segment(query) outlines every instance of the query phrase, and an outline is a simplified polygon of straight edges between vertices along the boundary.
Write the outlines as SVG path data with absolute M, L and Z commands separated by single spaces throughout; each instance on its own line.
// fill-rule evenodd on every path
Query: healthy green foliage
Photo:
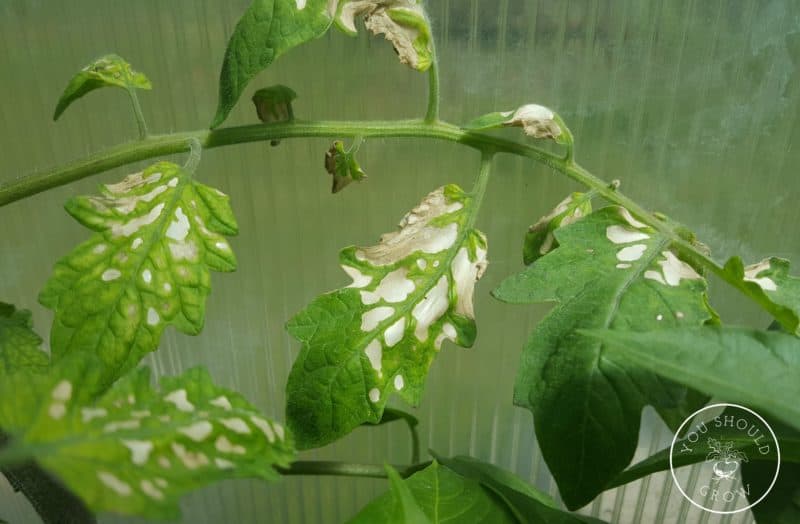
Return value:
M 415 510 L 404 489 L 397 485 L 397 479 L 393 480 L 391 491 L 377 498 L 364 508 L 351 520 L 348 524 L 386 524 L 405 523 L 400 512 L 413 515 L 417 520 L 410 520 L 406 522 L 415 522 L 437 524 L 448 522 L 463 524 L 511 524 L 517 522 L 510 510 L 500 500 L 474 480 L 464 477 L 434 461 L 429 467 L 416 473 L 402 482 L 408 489 L 416 505 L 424 514 L 426 521 Z
M 73 76 L 59 99 L 54 113 L 53 120 L 57 120 L 70 104 L 93 90 L 105 87 L 119 87 L 127 90 L 138 89 L 150 90 L 152 86 L 149 79 L 143 74 L 132 69 L 129 63 L 119 56 L 114 54 L 109 54 L 95 60 Z
M 237 24 L 229 41 L 220 73 L 218 108 L 210 127 L 215 128 L 224 121 L 240 97 L 246 86 L 254 76 L 267 67 L 282 54 L 297 46 L 319 37 L 325 33 L 331 25 L 336 4 L 327 0 L 254 0 Z
M 84 500 L 92 510 L 173 519 L 179 517 L 178 498 L 186 492 L 225 478 L 252 477 L 272 480 L 278 477 L 272 466 L 286 466 L 295 458 L 292 440 L 280 424 L 267 420 L 240 395 L 214 385 L 206 371 L 200 368 L 191 369 L 179 377 L 162 379 L 160 392 L 151 387 L 148 369 L 142 368 L 127 375 L 94 402 L 87 402 L 86 378 L 93 373 L 94 359 L 84 359 L 82 365 L 72 358 L 48 376 L 19 373 L 0 383 L 0 425 L 14 437 L 6 452 L 18 458 L 34 457 L 41 466 L 57 477 Z
M 165 326 L 171 325 L 188 334 L 197 334 L 203 328 L 206 298 L 210 291 L 210 271 L 233 271 L 236 267 L 236 259 L 224 235 L 237 234 L 237 225 L 226 195 L 194 180 L 191 173 L 175 164 L 160 161 L 139 173 L 126 177 L 121 183 L 101 186 L 101 196 L 81 196 L 69 201 L 66 208 L 73 217 L 96 233 L 59 261 L 39 298 L 41 303 L 56 312 L 50 341 L 54 358 L 77 352 L 88 352 L 99 357 L 103 370 L 98 388 L 103 389 L 137 364 L 144 355 L 156 349 Z
M 9 375 L 19 370 L 45 371 L 49 364 L 49 357 L 41 348 L 42 339 L 32 330 L 31 312 L 27 310 L 17 310 L 13 305 L 0 302 L 0 381 L 4 375 Z
M 523 260 L 525 264 L 529 265 L 558 246 L 553 232 L 560 227 L 568 225 L 591 213 L 592 209 L 591 201 L 593 194 L 576 192 L 570 195 L 548 214 L 544 216 L 531 226 L 525 236 L 523 247 Z
M 320 296 L 288 322 L 287 331 L 304 344 L 287 382 L 287 421 L 296 436 L 300 449 L 324 445 L 346 434 L 362 423 L 379 421 L 389 396 L 394 392 L 413 405 L 418 405 L 429 366 L 446 338 L 466 348 L 472 345 L 476 335 L 472 299 L 474 285 L 485 269 L 486 241 L 482 233 L 472 228 L 476 211 L 473 197 L 453 184 L 432 192 L 401 220 L 398 231 L 384 235 L 379 244 L 371 247 L 347 247 L 340 254 L 340 265 L 353 280 L 351 285 Z
M 325 156 L 325 169 L 332 177 L 332 193 L 337 193 L 353 181 L 360 181 L 367 177 L 355 157 L 355 155 L 361 145 L 361 140 L 357 140 L 350 148 L 346 150 L 342 141 L 333 141 L 332 145 Z
M 787 332 L 800 336 L 800 278 L 789 275 L 789 261 L 781 258 L 773 257 L 765 259 L 758 263 L 745 267 L 739 257 L 732 257 L 726 264 L 724 269 L 732 278 L 744 281 L 756 300 L 765 302 L 770 306 L 770 310 Z
M 752 508 L 753 515 L 759 524 L 795 524 L 800 522 L 800 464 L 794 463 L 782 463 L 780 467 L 780 474 L 766 497 Z M 775 468 L 775 463 L 756 461 L 742 464 L 743 483 L 749 484 L 751 493 L 765 494 L 773 479 Z
M 537 490 L 517 476 L 510 472 L 488 463 L 482 462 L 471 457 L 461 456 L 450 458 L 445 458 L 434 455 L 439 462 L 453 471 L 465 477 L 480 482 L 483 487 L 491 491 L 505 503 L 520 523 L 525 524 L 603 524 L 601 520 L 577 514 L 568 513 L 560 509 L 556 501 L 546 494 Z
M 514 303 L 557 302 L 556 306 L 534 330 L 523 352 L 515 386 L 514 403 L 532 411 L 538 442 L 568 508 L 575 509 L 591 501 L 613 477 L 630 463 L 638 440 L 641 409 L 651 403 L 673 428 L 702 403 L 685 389 L 610 354 L 602 341 L 579 334 L 576 330 L 594 328 L 655 330 L 673 326 L 698 326 L 713 318 L 706 303 L 704 278 L 671 251 L 669 238 L 633 218 L 624 208 L 611 205 L 553 233 L 559 246 L 520 273 L 505 280 L 493 294 L 502 301 Z
M 614 354 L 636 366 L 730 402 L 739 403 L 761 413 L 768 413 L 796 429 L 800 429 L 800 405 L 797 401 L 800 395 L 800 339 L 792 335 L 772 331 L 768 332 L 738 327 L 714 327 L 686 328 L 637 332 L 629 331 L 591 331 L 586 334 L 614 346 Z M 743 370 L 757 370 L 757 372 L 743 372 Z
M 776 456 L 774 448 L 765 454 L 757 452 L 758 444 L 739 429 L 712 422 L 705 425 L 707 431 L 703 434 L 703 438 L 714 438 L 720 441 L 734 443 L 733 450 L 744 451 L 751 460 L 762 461 L 774 461 Z M 608 484 L 608 489 L 629 483 L 657 472 L 670 470 L 670 447 L 666 447 L 625 470 Z M 771 419 L 768 423 L 775 433 L 779 443 L 782 463 L 800 463 L 800 432 Z M 705 447 L 691 445 L 690 441 L 685 438 L 676 440 L 675 449 L 683 451 L 674 454 L 673 463 L 676 468 L 704 461 L 709 453 Z M 761 427 L 763 423 L 751 415 L 737 408 L 735 415 L 737 419 L 748 419 L 752 421 L 751 426 Z M 731 415 L 728 411 L 723 413 L 720 418 Z

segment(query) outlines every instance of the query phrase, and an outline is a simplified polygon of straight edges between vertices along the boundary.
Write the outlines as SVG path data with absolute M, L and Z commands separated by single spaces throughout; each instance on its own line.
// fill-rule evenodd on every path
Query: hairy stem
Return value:
M 132 103 L 133 109 L 137 124 L 140 141 L 144 139 L 148 136 L 147 126 L 138 98 L 135 88 L 130 87 L 127 90 Z
M 530 158 L 544 164 L 595 191 L 609 202 L 625 207 L 639 220 L 668 236 L 679 251 L 693 263 L 712 272 L 753 300 L 774 317 L 780 314 L 778 307 L 748 289 L 744 282 L 727 274 L 723 267 L 683 238 L 672 224 L 655 216 L 631 199 L 618 191 L 615 184 L 610 184 L 595 176 L 569 158 L 564 158 L 534 146 L 466 130 L 445 122 L 428 123 L 418 120 L 400 121 L 296 121 L 272 124 L 261 124 L 160 135 L 152 135 L 142 140 L 119 145 L 56 168 L 32 174 L 4 184 L 0 185 L 0 207 L 35 194 L 117 167 L 150 158 L 189 151 L 191 142 L 197 139 L 204 150 L 234 144 L 306 137 L 398 137 L 429 138 L 459 143 L 486 152 L 507 153 Z
M 282 475 L 314 475 L 360 477 L 373 478 L 388 478 L 384 465 L 351 463 L 332 461 L 296 461 L 287 468 L 277 468 Z M 403 478 L 407 477 L 431 464 L 431 461 L 408 465 L 393 465 Z

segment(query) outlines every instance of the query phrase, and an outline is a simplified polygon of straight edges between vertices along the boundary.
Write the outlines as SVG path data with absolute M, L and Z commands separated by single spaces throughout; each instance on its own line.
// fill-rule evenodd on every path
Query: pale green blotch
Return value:
M 206 297 L 210 291 L 210 270 L 233 271 L 236 267 L 236 258 L 224 235 L 236 234 L 238 228 L 226 195 L 214 189 L 194 181 L 191 175 L 176 164 L 159 162 L 116 183 L 102 186 L 100 196 L 75 197 L 67 203 L 67 211 L 82 224 L 95 231 L 92 237 L 59 261 L 40 296 L 40 302 L 56 312 L 51 338 L 52 351 L 55 359 L 76 351 L 85 351 L 98 356 L 105 369 L 105 377 L 97 387 L 103 388 L 136 364 L 147 353 L 156 349 L 163 329 L 170 324 L 188 334 L 197 334 L 202 329 Z
M 473 198 L 452 184 L 432 192 L 400 221 L 399 230 L 383 235 L 377 245 L 366 247 L 347 247 L 340 254 L 340 265 L 353 280 L 349 286 L 320 296 L 288 323 L 288 331 L 304 345 L 292 370 L 287 386 L 287 419 L 302 448 L 320 445 L 335 439 L 363 423 L 379 421 L 389 396 L 394 392 L 415 406 L 420 399 L 428 369 L 446 339 L 469 348 L 476 336 L 472 298 L 475 284 L 486 268 L 486 240 L 483 234 L 467 226 L 474 212 Z

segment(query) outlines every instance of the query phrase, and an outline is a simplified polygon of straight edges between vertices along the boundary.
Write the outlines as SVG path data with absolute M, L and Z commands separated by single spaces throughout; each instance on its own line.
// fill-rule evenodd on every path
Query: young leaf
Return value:
M 252 100 L 256 108 L 259 119 L 265 123 L 292 121 L 294 117 L 292 106 L 292 101 L 297 98 L 296 93 L 289 87 L 282 85 L 275 85 L 260 89 L 254 93 Z
M 346 434 L 363 422 L 379 422 L 390 393 L 395 392 L 412 405 L 417 405 L 421 396 L 425 377 L 434 357 L 446 338 L 466 348 L 472 345 L 476 335 L 472 299 L 474 286 L 486 267 L 486 241 L 484 235 L 472 227 L 477 207 L 473 197 L 453 184 L 432 192 L 400 222 L 399 230 L 383 236 L 379 244 L 371 247 L 347 247 L 340 254 L 340 265 L 354 281 L 349 286 L 321 295 L 287 323 L 288 332 L 304 344 L 287 382 L 287 421 L 296 436 L 300 449 L 324 445 Z
M 338 28 L 350 35 L 356 35 L 355 17 L 364 16 L 365 27 L 375 35 L 384 34 L 385 38 L 391 42 L 401 63 L 419 71 L 425 71 L 433 64 L 433 48 L 430 26 L 421 0 L 343 0 L 339 6 L 336 22 Z
M 432 524 L 455 522 L 495 524 L 511 524 L 517 522 L 513 515 L 501 500 L 485 490 L 477 481 L 464 477 L 433 460 L 431 465 L 403 481 L 418 506 Z M 351 520 L 348 524 L 385 524 L 403 522 L 400 510 L 402 502 L 399 498 L 400 490 L 393 481 L 391 491 L 375 499 L 365 507 Z M 407 522 L 427 522 L 421 520 Z
M 763 413 L 768 413 L 796 429 L 800 429 L 800 406 L 797 401 L 800 396 L 800 341 L 795 336 L 773 331 L 763 331 L 734 327 L 703 327 L 639 332 L 592 330 L 588 334 L 613 346 L 614 354 L 636 366 L 730 402 L 736 402 Z M 758 370 L 751 373 L 743 373 L 742 370 Z
M 333 142 L 331 148 L 326 152 L 325 159 L 325 170 L 333 177 L 332 188 L 332 193 L 337 193 L 353 181 L 360 181 L 367 177 L 354 156 L 360 145 L 359 141 L 346 151 L 342 142 L 338 140 Z
M 325 33 L 332 23 L 336 3 L 329 0 L 254 0 L 237 24 L 228 44 L 220 74 L 218 108 L 210 128 L 217 127 L 225 120 L 247 85 L 254 76 L 267 67 L 282 54 L 297 46 L 319 37 Z
M 150 90 L 152 86 L 149 79 L 143 74 L 132 69 L 129 63 L 119 56 L 114 54 L 110 54 L 99 58 L 86 66 L 71 79 L 61 96 L 58 102 L 54 113 L 53 120 L 57 120 L 70 104 L 93 90 L 104 87 L 117 87 L 125 89 L 141 89 Z
M 758 524 L 795 524 L 800 522 L 800 464 L 792 463 L 782 463 L 780 467 L 780 473 L 776 481 L 765 498 L 753 506 L 751 510 Z M 774 477 L 775 467 L 774 463 L 756 461 L 742 464 L 743 483 L 748 484 L 752 493 L 763 494 L 769 489 Z
M 460 475 L 480 482 L 483 486 L 496 494 L 508 507 L 520 522 L 526 524 L 603 524 L 601 520 L 586 516 L 562 511 L 554 499 L 547 494 L 539 491 L 512 473 L 491 464 L 480 461 L 471 457 L 461 456 L 450 458 L 443 458 L 434 454 L 435 458 L 441 463 Z
M 525 134 L 538 139 L 551 139 L 560 144 L 572 144 L 572 136 L 560 116 L 548 108 L 537 104 L 526 104 L 514 110 L 502 112 L 494 112 L 483 115 L 465 124 L 462 129 L 471 130 L 485 130 L 506 127 L 522 127 Z
M 67 212 L 96 233 L 58 262 L 38 300 L 55 312 L 51 343 L 54 359 L 78 351 L 96 354 L 104 365 L 99 390 L 109 385 L 117 378 L 136 365 L 145 354 L 156 349 L 163 329 L 170 324 L 188 334 L 199 334 L 204 322 L 205 299 L 210 290 L 210 271 L 234 271 L 237 261 L 224 235 L 237 234 L 237 225 L 225 194 L 195 181 L 190 173 L 170 162 L 159 162 L 138 173 L 126 177 L 122 182 L 101 187 L 102 196 L 86 196 L 74 198 L 67 203 Z
M 523 248 L 523 260 L 525 264 L 529 265 L 558 246 L 553 232 L 560 227 L 567 226 L 592 212 L 591 198 L 593 194 L 576 192 L 566 198 L 548 214 L 544 216 L 531 226 L 525 236 Z
M 624 208 L 612 206 L 602 209 L 553 233 L 559 246 L 520 273 L 505 280 L 493 294 L 501 300 L 514 303 L 558 302 L 550 314 L 536 327 L 524 349 L 515 385 L 514 402 L 533 413 L 538 442 L 568 508 L 577 509 L 592 500 L 614 476 L 630 463 L 637 445 L 642 407 L 651 403 L 674 428 L 698 406 L 687 401 L 690 397 L 686 389 L 612 356 L 600 340 L 579 334 L 576 330 L 594 328 L 657 330 L 664 327 L 701 325 L 712 317 L 706 303 L 706 282 L 688 265 L 669 250 L 670 239 L 635 220 Z
M 93 403 L 83 403 L 81 366 L 58 366 L 61 373 L 34 377 L 13 376 L 10 382 L 0 384 L 0 425 L 14 436 L 9 448 L 14 455 L 32 457 L 45 469 L 57 477 L 97 512 L 107 511 L 150 518 L 173 519 L 179 517 L 178 498 L 187 492 L 222 479 L 252 477 L 273 480 L 278 477 L 272 466 L 287 466 L 295 456 L 291 438 L 278 423 L 267 420 L 240 395 L 214 385 L 205 369 L 195 368 L 178 377 L 162 379 L 160 392 L 151 388 L 148 369 L 138 369 L 123 378 Z M 17 413 L 24 409 L 30 412 L 22 420 Z
M 724 269 L 730 276 L 744 281 L 757 300 L 770 305 L 769 309 L 787 332 L 800 336 L 800 278 L 789 275 L 789 260 L 771 257 L 758 263 L 745 267 L 739 257 L 732 257 L 726 264 Z
M 13 305 L 0 302 L 0 377 L 11 374 L 21 369 L 41 372 L 45 371 L 49 364 L 49 357 L 41 348 L 42 339 L 32 330 L 31 312 L 27 310 L 17 310 Z

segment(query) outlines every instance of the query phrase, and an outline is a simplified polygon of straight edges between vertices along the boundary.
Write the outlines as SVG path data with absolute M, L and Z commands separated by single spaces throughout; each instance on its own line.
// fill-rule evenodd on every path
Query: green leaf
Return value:
M 340 265 L 353 280 L 352 285 L 321 295 L 287 323 L 288 332 L 304 344 L 287 382 L 287 421 L 296 436 L 300 449 L 324 445 L 348 433 L 363 422 L 379 422 L 390 394 L 396 393 L 412 405 L 418 405 L 429 367 L 446 338 L 464 347 L 471 347 L 476 335 L 472 299 L 474 285 L 485 269 L 486 241 L 483 234 L 472 228 L 477 208 L 473 197 L 454 185 L 448 185 L 432 192 L 402 220 L 398 231 L 384 235 L 378 245 L 370 247 L 348 247 L 340 252 Z
M 800 429 L 800 379 L 800 341 L 792 335 L 773 331 L 764 331 L 735 327 L 706 327 L 637 332 L 593 330 L 586 333 L 614 346 L 614 353 L 626 361 L 664 377 L 686 385 L 729 402 L 739 403 L 762 413 L 768 413 L 796 429 Z M 743 370 L 757 370 L 757 372 L 743 372 Z
M 400 420 L 404 420 L 411 429 L 417 426 L 419 422 L 416 416 L 404 411 L 388 407 L 384 409 L 383 414 L 379 422 L 375 423 L 371 423 L 371 425 L 381 425 Z
M 595 328 L 656 330 L 664 327 L 701 325 L 712 317 L 705 298 L 706 281 L 670 250 L 670 239 L 634 219 L 623 207 L 607 207 L 553 233 L 559 246 L 517 275 L 507 278 L 493 294 L 501 300 L 514 303 L 557 302 L 555 307 L 533 332 L 524 349 L 515 385 L 514 403 L 531 410 L 534 418 L 537 440 L 568 508 L 577 509 L 592 500 L 616 474 L 628 466 L 636 450 L 642 408 L 651 403 L 674 428 L 700 405 L 686 389 L 610 355 L 602 341 L 579 334 L 576 330 Z
M 548 214 L 539 219 L 535 224 L 531 225 L 524 239 L 523 252 L 523 260 L 525 264 L 529 265 L 558 246 L 553 232 L 560 227 L 568 225 L 591 213 L 592 209 L 591 200 L 594 194 L 575 192 L 566 198 Z
M 273 480 L 279 477 L 272 466 L 287 466 L 295 457 L 292 439 L 278 423 L 267 420 L 240 395 L 214 385 L 205 369 L 195 368 L 178 377 L 162 379 L 160 391 L 152 389 L 147 368 L 132 371 L 93 403 L 85 404 L 85 368 L 59 366 L 60 373 L 47 376 L 13 376 L 11 382 L 0 384 L 0 425 L 14 437 L 8 451 L 19 457 L 32 457 L 45 469 L 57 477 L 97 512 L 107 511 L 150 518 L 173 519 L 179 517 L 178 498 L 187 492 L 222 479 L 252 477 Z M 22 410 L 30 411 L 21 418 L 18 413 Z
M 42 339 L 32 330 L 31 312 L 27 310 L 17 310 L 13 305 L 0 302 L 0 376 L 11 374 L 20 369 L 43 372 L 49 367 L 49 357 L 41 348 Z
M 254 0 L 237 24 L 229 41 L 220 74 L 219 97 L 216 115 L 210 127 L 215 128 L 224 121 L 253 77 L 268 66 L 281 55 L 293 48 L 323 35 L 331 25 L 336 5 L 328 0 Z
M 434 461 L 431 465 L 408 478 L 403 482 L 430 523 L 435 524 L 445 523 L 460 524 L 509 524 L 517 522 L 504 503 L 474 480 L 464 477 Z M 386 524 L 404 522 L 399 511 L 402 503 L 399 499 L 399 489 L 393 483 L 392 490 L 377 498 L 360 511 L 349 523 L 354 524 Z M 427 522 L 424 520 L 410 520 L 407 522 Z
M 102 389 L 136 365 L 145 354 L 156 349 L 165 326 L 172 325 L 184 333 L 197 334 L 203 328 L 206 296 L 210 293 L 210 271 L 234 271 L 237 261 L 224 235 L 237 234 L 237 225 L 225 194 L 195 181 L 189 172 L 170 162 L 159 162 L 138 173 L 126 177 L 122 182 L 101 187 L 102 196 L 85 196 L 74 198 L 67 203 L 67 211 L 81 223 L 97 232 L 58 262 L 38 300 L 56 313 L 50 341 L 54 359 L 75 352 L 88 352 L 99 357 L 103 370 L 98 389 Z
M 611 481 L 607 487 L 609 489 L 629 483 L 652 474 L 670 469 L 670 446 L 658 452 L 628 468 Z M 762 461 L 774 461 L 775 455 L 772 451 L 763 455 L 755 449 L 759 446 L 754 443 L 752 438 L 747 438 L 740 430 L 717 424 L 707 424 L 707 431 L 703 436 L 714 438 L 720 441 L 733 442 L 735 450 L 744 451 L 751 460 Z M 800 432 L 774 421 L 769 421 L 770 426 L 774 431 L 779 442 L 782 462 L 789 462 L 800 463 Z M 690 449 L 691 451 L 676 453 L 672 460 L 676 468 L 704 461 L 708 455 L 707 449 L 699 446 L 695 446 L 685 438 L 676 441 L 675 449 L 681 450 Z M 737 418 L 752 418 L 756 428 L 764 424 L 747 413 L 737 409 L 735 414 Z M 720 418 L 729 414 L 724 411 Z
M 732 257 L 725 265 L 724 270 L 733 278 L 743 280 L 756 301 L 768 306 L 767 308 L 788 332 L 800 336 L 800 279 L 789 275 L 790 264 L 788 260 L 775 257 L 765 259 L 758 263 L 745 267 L 740 257 Z
M 360 181 L 367 177 L 355 158 L 355 154 L 358 150 L 360 146 L 360 140 L 357 140 L 350 149 L 345 150 L 343 142 L 338 140 L 333 142 L 331 148 L 326 152 L 325 159 L 325 169 L 333 178 L 332 189 L 332 193 L 337 193 L 353 181 Z
M 434 62 L 433 43 L 430 26 L 421 0 L 344 0 L 339 4 L 336 20 L 337 27 L 349 35 L 356 35 L 355 17 L 363 16 L 365 27 L 375 35 L 383 34 L 392 44 L 400 62 L 418 71 L 427 71 Z
M 444 458 L 434 454 L 435 458 L 442 464 L 464 477 L 479 481 L 482 485 L 490 490 L 503 500 L 516 517 L 520 523 L 533 524 L 578 524 L 582 523 L 601 524 L 601 520 L 586 516 L 563 511 L 549 495 L 538 490 L 514 474 L 491 464 L 480 461 L 471 457 L 461 456 L 450 458 Z
M 136 89 L 150 90 L 152 86 L 149 79 L 143 74 L 132 69 L 129 63 L 119 56 L 114 54 L 108 54 L 93 61 L 72 77 L 59 99 L 54 113 L 53 120 L 57 120 L 70 104 L 93 90 L 105 87 L 119 87 L 127 90 Z
M 757 523 L 762 524 L 795 524 L 800 522 L 800 464 L 794 463 L 782 463 L 777 481 L 764 499 L 751 508 Z M 762 494 L 768 489 L 773 480 L 775 469 L 775 463 L 759 462 L 742 463 L 743 482 L 749 484 L 751 492 Z

